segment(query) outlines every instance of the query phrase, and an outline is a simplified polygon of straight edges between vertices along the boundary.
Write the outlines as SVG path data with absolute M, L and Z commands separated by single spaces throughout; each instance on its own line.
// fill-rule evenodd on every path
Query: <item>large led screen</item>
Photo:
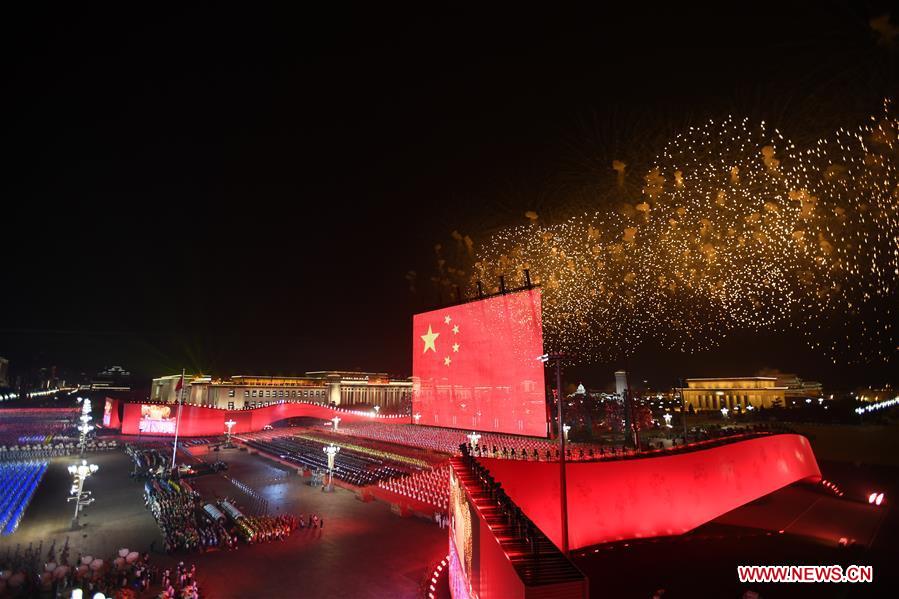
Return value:
M 103 419 L 102 421 L 104 427 L 110 427 L 112 419 L 112 412 L 114 408 L 114 401 L 110 398 L 106 398 L 105 402 Z
M 141 418 L 139 424 L 140 433 L 175 434 L 176 418 L 172 412 L 172 406 L 161 404 L 141 404 Z
M 418 424 L 537 436 L 547 436 L 543 364 L 537 359 L 543 352 L 540 290 L 531 289 L 415 315 L 413 321 L 413 414 L 419 414 Z

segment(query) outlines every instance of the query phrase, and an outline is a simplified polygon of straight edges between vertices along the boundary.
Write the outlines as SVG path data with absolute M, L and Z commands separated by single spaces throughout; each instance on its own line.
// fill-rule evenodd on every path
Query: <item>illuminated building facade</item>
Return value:
M 785 406 L 786 386 L 778 386 L 776 377 L 760 377 L 708 378 L 687 379 L 687 387 L 682 390 L 685 402 L 696 411 L 720 410 L 724 409 L 742 411 L 751 407 L 755 409 L 763 407 Z
M 786 400 L 794 400 L 811 398 L 816 399 L 822 397 L 824 394 L 821 382 L 804 380 L 794 373 L 784 373 L 774 369 L 765 369 L 755 373 L 759 376 L 776 377 L 776 387 L 786 387 L 785 396 Z
M 615 371 L 615 385 L 616 393 L 619 397 L 623 397 L 628 388 L 627 379 L 627 375 L 626 371 Z
M 885 401 L 899 396 L 899 392 L 889 384 L 881 388 L 866 387 L 857 389 L 853 395 L 857 400 L 870 403 L 875 403 Z
M 113 366 L 98 373 L 91 380 L 89 389 L 93 390 L 112 391 L 131 391 L 131 386 L 130 379 L 131 373 L 120 366 Z
M 790 374 L 785 374 L 778 377 L 777 386 L 782 386 L 786 387 L 785 396 L 788 399 L 803 399 L 810 398 L 815 399 L 823 396 L 823 389 L 821 383 L 816 381 L 807 381 L 799 378 L 798 376 Z
M 223 379 L 200 375 L 187 375 L 183 390 L 185 403 L 202 406 L 235 409 L 260 407 L 284 401 L 299 401 L 348 406 L 361 405 L 374 407 L 378 406 L 386 411 L 395 412 L 407 404 L 411 397 L 412 380 L 391 378 L 385 373 L 374 373 L 343 371 L 314 371 L 298 377 L 246 376 L 241 375 Z M 177 374 L 152 379 L 150 400 L 171 403 L 178 401 L 176 387 L 181 375 Z

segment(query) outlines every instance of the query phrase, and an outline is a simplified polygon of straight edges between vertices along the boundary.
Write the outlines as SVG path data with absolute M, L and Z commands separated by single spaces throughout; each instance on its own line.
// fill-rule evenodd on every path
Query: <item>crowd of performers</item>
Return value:
M 151 596 L 161 599 L 200 599 L 201 594 L 196 578 L 196 567 L 180 562 L 174 569 L 161 567 L 155 564 L 148 553 L 141 554 L 121 548 L 117 556 L 107 559 L 79 555 L 71 564 L 68 538 L 62 549 L 57 552 L 55 540 L 45 555 L 42 542 L 38 547 L 30 546 L 24 551 L 17 547 L 14 554 L 7 550 L 5 557 L 0 560 L 0 570 L 4 575 L 0 580 L 0 597 L 8 593 L 12 596 L 27 597 L 36 596 L 69 597 L 74 589 L 81 589 L 83 597 L 92 597 L 101 592 L 107 597 L 118 599 L 132 599 Z
M 147 476 L 144 487 L 145 505 L 154 517 L 162 533 L 163 539 L 163 550 L 167 553 L 179 551 L 196 552 L 237 549 L 239 541 L 250 544 L 284 539 L 300 526 L 299 519 L 289 514 L 274 516 L 264 515 L 267 510 L 267 502 L 260 502 L 262 514 L 245 515 L 233 500 L 225 499 L 212 503 L 206 502 L 190 483 L 168 467 L 168 460 L 156 447 L 128 445 L 126 451 L 134 463 L 133 476 Z M 256 493 L 238 481 L 231 481 L 252 498 Z
M 301 524 L 298 517 L 288 514 L 276 516 L 262 515 L 245 515 L 233 501 L 225 499 L 214 503 L 204 503 L 200 495 L 186 480 L 150 479 L 145 482 L 145 502 L 161 529 L 164 541 L 164 550 L 168 553 L 175 551 L 204 551 L 218 549 L 236 549 L 240 540 L 248 544 L 281 540 L 289 536 Z
M 288 514 L 277 516 L 246 516 L 228 500 L 218 501 L 218 507 L 228 514 L 228 518 L 233 524 L 234 530 L 241 540 L 249 544 L 283 540 L 293 532 L 299 525 L 299 518 Z
M 160 475 L 168 466 L 170 457 L 164 457 L 155 447 L 142 447 L 134 445 L 126 445 L 125 450 L 133 462 L 134 466 L 131 476 L 145 476 Z
M 163 536 L 164 550 L 168 553 L 179 550 L 190 551 L 202 551 L 215 548 L 224 549 L 233 549 L 236 545 L 236 540 L 228 531 L 221 520 L 211 518 L 201 510 L 201 497 L 186 480 L 150 479 L 145 482 L 145 504 L 156 520 Z

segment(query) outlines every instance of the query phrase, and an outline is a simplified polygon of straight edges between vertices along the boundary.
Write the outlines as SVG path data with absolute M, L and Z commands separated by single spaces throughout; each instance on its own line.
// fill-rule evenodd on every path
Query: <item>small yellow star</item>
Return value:
M 454 325 L 452 329 L 453 334 L 458 334 L 459 332 L 459 327 L 458 325 Z
M 452 319 L 451 317 L 447 315 L 444 319 L 444 323 L 448 325 L 451 321 Z
M 460 345 L 458 343 L 454 343 L 452 347 L 453 348 L 453 352 L 458 352 L 459 350 Z
M 430 349 L 436 353 L 436 349 L 435 342 L 437 337 L 439 337 L 439 333 L 434 333 L 430 324 L 429 326 L 427 334 L 420 336 L 424 342 L 424 348 L 423 353 L 425 353 Z
M 445 366 L 449 366 L 451 363 L 451 358 L 448 356 L 444 358 L 444 364 Z

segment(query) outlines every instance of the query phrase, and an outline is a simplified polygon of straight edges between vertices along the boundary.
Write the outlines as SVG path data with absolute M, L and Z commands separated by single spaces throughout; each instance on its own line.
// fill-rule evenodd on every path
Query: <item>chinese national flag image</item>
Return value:
M 536 436 L 547 436 L 544 389 L 544 366 L 537 358 L 543 353 L 540 289 L 530 289 L 419 314 L 413 316 L 413 413 L 421 414 L 418 424 Z

